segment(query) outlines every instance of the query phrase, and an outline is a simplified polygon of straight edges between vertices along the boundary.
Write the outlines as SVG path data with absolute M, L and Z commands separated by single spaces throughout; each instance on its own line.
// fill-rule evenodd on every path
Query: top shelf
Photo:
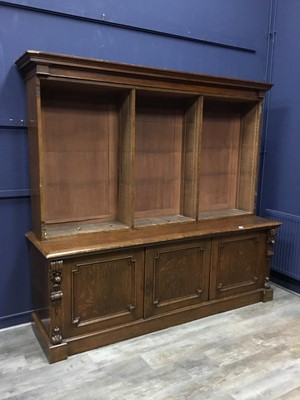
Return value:
M 95 82 L 98 82 L 129 87 L 150 88 L 160 90 L 167 90 L 185 93 L 195 93 L 223 97 L 233 96 L 240 99 L 256 100 L 263 98 L 265 92 L 271 88 L 273 84 L 230 78 L 213 76 L 140 66 L 72 56 L 29 50 L 22 55 L 16 62 L 17 66 L 26 80 L 33 75 L 46 78 L 65 79 L 72 79 Z

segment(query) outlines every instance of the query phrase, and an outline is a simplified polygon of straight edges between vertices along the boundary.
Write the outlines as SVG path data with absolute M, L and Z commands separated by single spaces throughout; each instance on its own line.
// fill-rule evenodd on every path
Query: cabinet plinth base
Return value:
M 49 362 L 49 363 L 53 363 L 64 360 L 68 358 L 68 347 L 66 341 L 56 345 L 52 344 L 45 330 L 36 313 L 33 313 L 32 316 L 33 321 L 32 324 L 33 331 L 41 346 Z
M 253 304 L 263 301 L 264 302 L 272 300 L 273 294 L 273 289 L 261 289 L 256 291 L 242 294 L 242 295 L 225 298 L 204 303 L 200 305 L 171 312 L 150 318 L 139 320 L 119 326 L 73 337 L 65 338 L 62 344 L 55 345 L 51 344 L 49 338 L 36 314 L 33 312 L 33 329 L 36 336 L 50 363 L 52 363 L 66 359 L 70 356 L 86 351 L 135 337 L 185 323 L 212 315 Z
M 266 302 L 274 300 L 273 299 L 273 289 L 271 288 L 267 288 L 269 289 L 264 289 L 263 292 L 262 302 Z

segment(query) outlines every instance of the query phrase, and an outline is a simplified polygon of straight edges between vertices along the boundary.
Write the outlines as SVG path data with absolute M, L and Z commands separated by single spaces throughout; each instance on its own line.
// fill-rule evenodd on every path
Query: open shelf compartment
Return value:
M 123 136 L 127 135 L 128 123 L 132 118 L 131 111 L 131 92 L 125 89 L 52 80 L 41 81 L 42 160 L 41 164 L 43 181 L 41 193 L 42 203 L 41 216 L 44 224 L 46 237 L 56 236 L 75 233 L 79 231 L 109 230 L 126 228 L 128 221 L 127 215 L 120 215 L 120 197 L 123 175 L 119 176 L 119 172 L 127 160 L 122 160 L 122 150 Z
M 258 162 L 257 156 L 258 152 L 261 108 L 261 104 L 257 102 L 239 102 L 224 100 L 205 99 L 204 104 L 200 154 L 199 185 L 198 219 L 217 218 L 231 216 L 239 216 L 243 214 L 250 214 L 254 212 L 257 168 Z
M 200 116 L 202 105 L 202 98 L 178 93 L 160 92 L 146 91 L 137 91 L 136 98 L 135 185 L 135 199 L 134 222 L 135 227 L 192 221 L 196 219 L 196 178 L 196 171 L 199 133 L 200 129 Z

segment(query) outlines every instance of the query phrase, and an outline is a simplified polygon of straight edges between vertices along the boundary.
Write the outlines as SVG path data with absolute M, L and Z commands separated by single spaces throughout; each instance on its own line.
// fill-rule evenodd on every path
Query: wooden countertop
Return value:
M 251 215 L 241 217 L 218 220 L 203 221 L 169 225 L 164 225 L 113 231 L 86 233 L 78 233 L 78 235 L 73 235 L 40 241 L 31 231 L 26 235 L 33 245 L 48 259 L 60 258 L 86 254 L 93 252 L 97 252 L 130 247 L 144 246 L 184 239 L 202 238 L 243 231 L 246 232 L 255 229 L 271 229 L 280 226 L 279 222 Z

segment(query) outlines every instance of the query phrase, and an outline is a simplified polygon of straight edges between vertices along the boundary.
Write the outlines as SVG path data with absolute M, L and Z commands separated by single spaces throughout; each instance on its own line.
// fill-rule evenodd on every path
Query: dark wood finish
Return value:
M 212 242 L 212 266 L 210 286 L 210 296 L 215 299 L 234 295 L 245 292 L 245 290 L 255 290 L 263 286 L 267 271 L 265 269 L 266 243 L 266 237 L 264 232 L 262 233 L 256 231 L 250 234 L 243 234 L 214 239 Z
M 205 303 L 197 307 L 181 308 L 175 312 L 171 312 L 162 316 L 141 320 L 128 324 L 105 330 L 95 332 L 92 334 L 79 336 L 75 338 L 67 338 L 66 341 L 69 355 L 76 354 L 85 351 L 93 349 L 123 340 L 163 329 L 212 315 L 253 304 L 262 301 L 265 293 L 261 290 L 253 292 L 246 292 L 243 296 L 237 297 L 228 297 L 221 300 L 215 300 Z
M 66 341 L 58 344 L 52 344 L 47 333 L 45 331 L 44 327 L 41 323 L 40 319 L 37 316 L 35 312 L 32 315 L 33 324 L 32 322 L 33 331 L 48 359 L 50 363 L 61 361 L 67 359 L 69 354 L 69 350 L 68 345 Z
M 73 257 L 77 255 L 83 255 L 92 253 L 132 247 L 139 247 L 143 246 L 187 239 L 208 237 L 212 238 L 219 235 L 224 235 L 251 231 L 255 230 L 264 231 L 280 225 L 279 223 L 255 216 L 251 215 L 244 215 L 237 218 L 226 218 L 218 220 L 213 220 L 184 223 L 185 224 L 151 226 L 143 228 L 129 229 L 114 231 L 101 231 L 88 234 L 69 235 L 64 237 L 41 241 L 31 232 L 27 234 L 28 238 L 35 247 L 42 253 L 44 257 L 50 260 L 60 258 Z
M 109 253 L 91 256 L 72 259 L 68 259 L 64 261 L 65 279 L 65 286 L 64 291 L 72 296 L 64 296 L 62 308 L 70 311 L 65 317 L 63 330 L 66 337 L 87 333 L 93 330 L 107 329 L 111 327 L 125 324 L 143 317 L 144 256 L 144 252 L 140 250 L 125 250 L 127 251 Z
M 43 230 L 44 228 L 42 210 L 43 199 L 41 192 L 41 186 L 43 183 L 43 174 L 41 173 L 42 165 L 42 153 L 41 149 L 42 145 L 40 100 L 40 84 L 38 79 L 34 76 L 27 80 L 26 84 L 28 125 L 29 160 L 30 172 L 31 196 L 31 201 L 32 209 L 31 213 L 32 217 L 32 229 L 40 239 L 44 236 Z
M 145 67 L 96 60 L 31 50 L 27 52 L 16 61 L 18 67 L 26 79 L 33 75 L 46 78 L 53 77 L 57 79 L 76 79 L 85 82 L 92 83 L 103 82 L 114 86 L 118 84 L 122 86 L 163 89 L 165 91 L 171 90 L 184 93 L 202 93 L 208 95 L 214 95 L 218 97 L 237 98 L 255 100 L 263 98 L 265 92 L 271 88 L 271 84 L 266 83 L 203 75 Z
M 189 241 L 184 243 L 169 245 L 163 245 L 150 248 L 146 250 L 145 289 L 144 316 L 145 318 L 181 308 L 199 304 L 208 300 L 209 272 L 205 266 L 209 264 L 210 260 L 210 241 Z
M 183 143 L 182 177 L 181 200 L 180 214 L 195 220 L 197 219 L 197 210 L 198 198 L 197 187 L 198 171 L 199 147 L 200 135 L 202 123 L 203 97 L 198 97 L 188 103 L 184 116 Z
M 118 208 L 117 212 L 118 214 L 118 220 L 129 227 L 133 227 L 134 205 L 135 204 L 134 197 L 133 181 L 134 173 L 135 136 L 135 91 L 131 90 L 122 103 L 120 111 L 120 123 L 119 127 L 120 131 L 119 160 L 119 181 Z
M 32 232 L 27 234 L 32 250 L 33 317 L 35 333 L 50 361 L 56 362 L 78 352 L 259 301 L 270 301 L 273 293 L 269 281 L 269 271 L 275 232 L 278 223 L 254 216 L 262 100 L 270 84 L 184 73 L 31 51 L 25 54 L 16 62 L 26 82 L 27 91 L 32 203 Z
M 241 135 L 240 156 L 237 203 L 237 208 L 248 211 L 254 212 L 255 206 L 256 187 L 257 179 L 258 161 L 259 153 L 262 106 L 261 102 L 255 104 L 245 105 L 243 110 L 242 129 Z

